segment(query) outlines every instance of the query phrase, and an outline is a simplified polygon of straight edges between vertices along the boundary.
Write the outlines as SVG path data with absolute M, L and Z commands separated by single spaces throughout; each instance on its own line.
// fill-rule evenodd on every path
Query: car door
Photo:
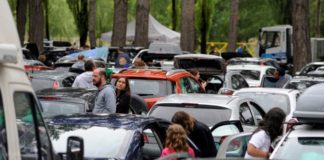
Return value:
M 245 155 L 247 148 L 248 142 L 252 134 L 252 132 L 245 132 L 229 136 L 226 138 L 224 140 L 218 151 L 216 158 L 216 159 L 239 158 L 243 158 Z
M 223 87 L 234 90 L 238 90 L 242 88 L 248 88 L 249 86 L 249 85 L 246 81 L 244 77 L 238 72 L 232 71 L 228 72 L 225 76 L 225 84 L 224 82 L 225 86 Z
M 238 120 L 231 120 L 229 121 L 223 121 L 216 124 L 211 128 L 211 130 L 214 141 L 217 150 L 217 152 L 222 144 L 222 142 L 227 136 L 240 133 L 243 132 L 243 128 L 240 121 Z

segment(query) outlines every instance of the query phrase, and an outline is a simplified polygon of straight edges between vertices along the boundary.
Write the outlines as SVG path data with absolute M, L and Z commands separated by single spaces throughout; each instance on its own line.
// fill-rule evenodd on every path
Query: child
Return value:
M 188 143 L 187 142 L 187 136 L 185 131 L 181 125 L 175 124 L 171 124 L 167 130 L 166 146 L 163 150 L 161 156 L 162 157 L 166 156 L 173 153 L 188 152 L 192 157 L 196 157 L 195 156 L 193 149 L 189 147 Z

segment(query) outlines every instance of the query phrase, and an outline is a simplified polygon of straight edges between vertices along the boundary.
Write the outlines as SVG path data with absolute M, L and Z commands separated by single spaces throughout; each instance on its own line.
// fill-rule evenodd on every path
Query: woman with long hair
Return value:
M 285 120 L 286 115 L 282 109 L 275 107 L 268 111 L 268 112 L 265 116 L 264 120 L 260 122 L 258 127 L 254 132 L 251 137 L 248 144 L 247 151 L 245 155 L 245 158 L 251 159 L 256 158 L 269 158 L 272 149 L 271 148 L 271 143 L 275 141 L 278 136 L 280 136 L 283 132 L 283 124 Z
M 187 142 L 187 136 L 186 132 L 182 126 L 178 124 L 171 124 L 167 130 L 167 134 L 165 147 L 162 152 L 161 157 L 163 157 L 173 153 L 187 152 L 193 157 L 195 157 L 194 150 L 190 147 L 189 146 Z
M 130 88 L 129 84 L 128 79 L 124 77 L 120 77 L 119 79 L 118 77 L 115 83 L 116 93 L 116 113 L 125 113 L 125 114 L 129 113 L 130 103 Z

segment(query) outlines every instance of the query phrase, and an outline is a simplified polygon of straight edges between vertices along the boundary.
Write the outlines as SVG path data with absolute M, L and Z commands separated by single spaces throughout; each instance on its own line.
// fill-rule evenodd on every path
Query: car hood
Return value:
M 193 69 L 199 69 L 197 70 L 201 73 L 199 74 L 212 75 L 218 74 L 216 75 L 225 74 L 225 64 L 223 59 L 217 56 L 203 55 L 195 54 L 197 55 L 192 55 L 186 54 L 188 55 L 175 56 L 174 59 L 174 67 L 177 69 L 184 69 L 188 70 Z

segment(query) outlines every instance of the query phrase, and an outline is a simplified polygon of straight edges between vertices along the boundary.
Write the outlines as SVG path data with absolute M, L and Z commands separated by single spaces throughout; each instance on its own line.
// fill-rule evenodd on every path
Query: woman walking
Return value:
M 130 105 L 130 89 L 128 79 L 124 77 L 121 77 L 117 79 L 115 83 L 116 93 L 116 113 L 123 113 L 127 114 L 129 113 Z

